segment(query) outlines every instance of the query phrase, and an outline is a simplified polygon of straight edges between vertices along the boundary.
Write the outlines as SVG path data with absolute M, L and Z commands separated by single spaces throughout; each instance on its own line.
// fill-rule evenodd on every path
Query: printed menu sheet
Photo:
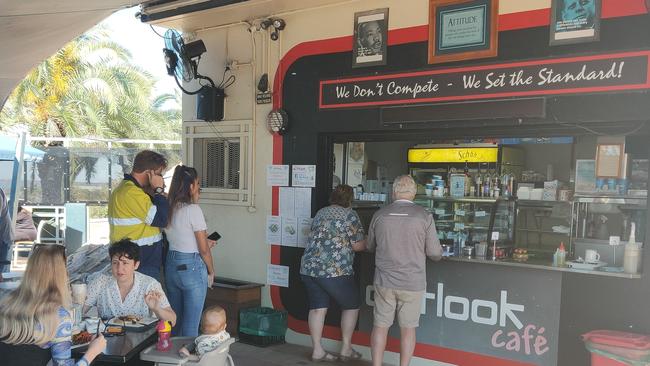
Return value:
M 279 192 L 279 216 L 295 217 L 295 189 L 291 187 L 280 187 Z
M 296 217 L 311 217 L 311 188 L 280 187 L 279 194 L 279 216 Z
M 289 281 L 289 267 L 285 266 L 272 264 L 267 264 L 267 285 L 273 285 L 283 287 L 288 287 Z
M 282 238 L 281 234 L 282 222 L 280 216 L 267 216 L 266 229 L 266 240 L 268 244 L 278 244 L 278 245 L 282 243 Z
M 289 186 L 289 165 L 267 165 L 267 174 L 266 178 L 267 182 L 267 186 Z
M 297 218 L 291 217 L 282 216 L 282 232 L 281 237 L 282 241 L 282 245 L 287 246 L 296 246 L 298 241 L 298 235 Z
M 311 188 L 294 188 L 294 212 L 296 217 L 311 217 Z
M 279 216 L 270 216 L 267 220 L 267 242 L 270 244 L 275 244 L 287 246 L 297 246 L 304 247 L 306 246 L 311 228 L 311 188 L 295 187 L 280 187 L 279 192 Z M 277 228 L 277 233 L 271 230 Z
M 292 165 L 292 186 L 297 187 L 315 187 L 316 169 L 316 165 Z
M 298 235 L 297 246 L 305 248 L 307 246 L 309 237 L 311 231 L 311 227 L 313 219 L 311 218 L 298 218 Z

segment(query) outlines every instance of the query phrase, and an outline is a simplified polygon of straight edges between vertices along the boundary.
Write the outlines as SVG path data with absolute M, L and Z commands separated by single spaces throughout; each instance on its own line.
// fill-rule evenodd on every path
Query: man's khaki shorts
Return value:
M 386 288 L 375 285 L 374 288 L 375 292 L 374 299 L 375 304 L 374 309 L 374 326 L 389 328 L 393 324 L 396 311 L 399 326 L 405 328 L 414 328 L 419 326 L 419 321 L 421 310 L 423 296 L 425 291 L 409 291 Z

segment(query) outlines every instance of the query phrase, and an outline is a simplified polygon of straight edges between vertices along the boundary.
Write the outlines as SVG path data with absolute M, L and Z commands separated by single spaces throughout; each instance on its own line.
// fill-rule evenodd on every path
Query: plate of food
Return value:
M 105 328 L 103 335 L 107 337 L 110 336 L 119 336 L 124 334 L 126 329 L 122 326 L 112 325 L 110 325 Z
M 141 317 L 134 315 L 127 315 L 123 316 L 114 317 L 107 322 L 107 325 L 112 326 L 118 326 L 122 327 L 127 330 L 142 330 L 147 329 L 158 321 L 158 319 L 154 317 Z
M 93 335 L 86 331 L 82 331 L 80 332 L 72 335 L 72 344 L 71 348 L 73 349 L 81 347 L 86 346 L 90 343 L 93 337 Z

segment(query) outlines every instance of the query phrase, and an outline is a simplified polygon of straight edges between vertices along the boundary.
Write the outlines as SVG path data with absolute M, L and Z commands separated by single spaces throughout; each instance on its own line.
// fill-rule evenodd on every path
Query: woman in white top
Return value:
M 170 303 L 178 317 L 178 324 L 173 330 L 173 335 L 184 336 L 198 336 L 200 319 L 208 287 L 212 286 L 214 278 L 214 270 L 212 256 L 210 250 L 217 242 L 207 239 L 206 224 L 201 208 L 197 204 L 199 197 L 200 187 L 197 172 L 194 168 L 180 165 L 175 168 L 168 196 L 170 207 L 168 222 L 168 226 L 165 230 L 169 245 L 165 268 L 165 281 Z
M 172 309 L 163 291 L 160 283 L 156 279 L 135 271 L 140 263 L 140 247 L 126 238 L 112 244 L 109 248 L 109 254 L 111 261 L 111 274 L 101 274 L 88 284 L 88 295 L 84 305 L 84 313 L 91 307 L 96 306 L 100 318 L 107 319 L 120 316 L 135 316 L 140 318 L 153 317 L 169 321 L 173 324 L 176 322 L 176 315 Z

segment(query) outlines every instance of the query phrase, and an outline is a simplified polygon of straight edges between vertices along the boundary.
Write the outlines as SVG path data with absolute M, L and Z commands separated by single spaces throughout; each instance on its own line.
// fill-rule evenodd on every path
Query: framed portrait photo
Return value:
M 623 164 L 625 149 L 623 144 L 608 143 L 608 144 L 597 144 L 596 161 L 596 177 L 601 178 L 621 178 L 621 173 Z
M 428 62 L 431 64 L 473 59 L 492 57 L 497 56 L 498 44 L 498 0 L 429 0 L 429 21 Z
M 557 45 L 588 42 L 599 40 L 601 9 L 601 0 L 552 0 L 550 31 L 550 45 Z
M 389 8 L 383 8 L 374 10 L 355 13 L 354 17 L 353 48 L 353 67 L 358 67 L 382 65 L 386 65 L 387 55 L 387 48 L 388 22 Z

